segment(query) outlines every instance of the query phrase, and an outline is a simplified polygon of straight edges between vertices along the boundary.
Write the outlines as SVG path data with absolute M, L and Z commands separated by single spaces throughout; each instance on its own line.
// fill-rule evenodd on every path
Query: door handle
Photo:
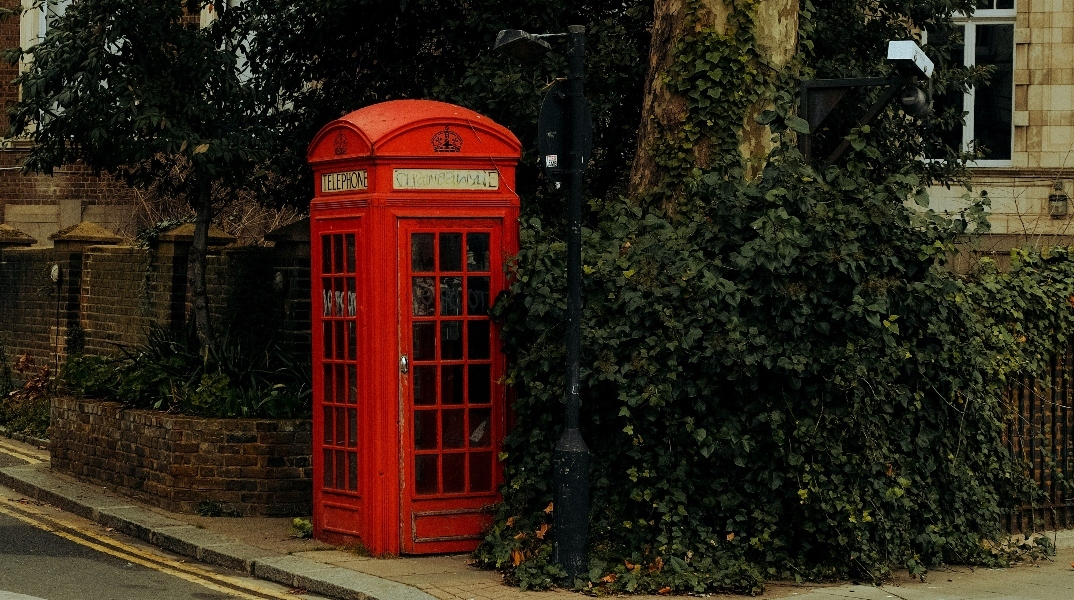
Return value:
M 407 374 L 409 369 L 409 362 L 406 354 L 400 356 L 399 363 L 399 369 L 402 374 Z

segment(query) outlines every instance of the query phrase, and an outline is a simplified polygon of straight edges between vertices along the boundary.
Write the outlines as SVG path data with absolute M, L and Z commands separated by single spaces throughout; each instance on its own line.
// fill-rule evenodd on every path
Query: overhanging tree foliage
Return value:
M 209 318 L 205 279 L 207 235 L 215 199 L 226 201 L 241 189 L 249 189 L 259 184 L 258 166 L 264 162 L 275 131 L 264 126 L 267 107 L 259 102 L 239 63 L 240 51 L 234 40 L 242 38 L 224 2 L 205 0 L 158 0 L 134 3 L 125 0 L 80 0 L 69 5 L 66 14 L 52 22 L 43 41 L 21 52 L 31 65 L 15 82 L 22 87 L 22 99 L 12 108 L 13 133 L 28 136 L 35 141 L 24 168 L 49 174 L 60 165 L 82 162 L 95 171 L 125 178 L 131 185 L 186 199 L 196 212 L 190 278 L 198 336 L 204 346 L 212 343 L 214 337 Z M 219 5 L 218 18 L 209 28 L 199 28 L 198 15 L 206 5 Z
M 650 1 L 590 0 L 579 2 L 536 0 L 478 0 L 461 4 L 424 0 L 392 1 L 370 0 L 246 0 L 240 7 L 250 18 L 251 65 L 260 88 L 288 110 L 278 114 L 282 139 L 271 158 L 272 171 L 289 182 L 284 198 L 299 204 L 308 203 L 309 171 L 305 163 L 306 144 L 325 123 L 346 113 L 376 102 L 404 98 L 427 98 L 456 103 L 483 113 L 516 132 L 526 151 L 519 173 L 519 186 L 527 208 L 556 214 L 556 197 L 548 197 L 538 182 L 535 141 L 536 119 L 544 89 L 558 77 L 566 77 L 565 46 L 537 65 L 521 65 L 491 51 L 497 30 L 517 27 L 536 33 L 565 32 L 569 24 L 586 24 L 589 48 L 587 85 L 595 123 L 594 154 L 588 184 L 592 195 L 603 196 L 624 191 L 636 142 L 652 5 Z

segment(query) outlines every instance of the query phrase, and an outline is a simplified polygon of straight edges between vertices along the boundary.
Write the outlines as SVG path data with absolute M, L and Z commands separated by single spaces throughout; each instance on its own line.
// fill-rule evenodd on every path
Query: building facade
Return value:
M 1012 247 L 1024 244 L 1074 243 L 1074 205 L 1068 200 L 1074 196 L 1074 0 L 980 0 L 976 14 L 957 20 L 964 28 L 964 58 L 967 65 L 992 65 L 991 82 L 964 95 L 961 101 L 967 114 L 965 128 L 953 135 L 952 143 L 961 143 L 963 148 L 980 147 L 985 156 L 971 167 L 973 193 L 986 192 L 991 202 L 991 233 L 980 242 L 981 250 L 1002 253 Z M 936 188 L 930 190 L 933 209 L 955 212 L 967 205 L 964 189 Z

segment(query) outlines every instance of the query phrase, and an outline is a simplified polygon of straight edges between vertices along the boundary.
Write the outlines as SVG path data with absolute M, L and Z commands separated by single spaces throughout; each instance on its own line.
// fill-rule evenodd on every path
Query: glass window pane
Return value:
M 332 445 L 332 437 L 334 429 L 333 420 L 333 409 L 330 407 L 323 407 L 323 413 L 324 419 L 323 426 L 324 430 L 323 441 L 325 445 Z
M 466 491 L 465 486 L 465 479 L 466 457 L 466 453 L 456 453 L 443 455 L 443 493 L 461 493 Z
M 353 321 L 347 321 L 346 324 L 347 346 L 347 360 L 355 360 L 356 356 L 357 335 L 356 334 L 356 323 Z
M 468 321 L 468 358 L 473 359 L 486 359 L 490 357 L 490 323 L 488 320 Z
M 1014 9 L 1014 0 L 996 0 L 996 9 Z
M 354 273 L 356 269 L 355 242 L 355 234 L 345 234 L 345 251 L 346 273 Z
M 443 448 L 452 448 L 456 449 L 465 447 L 465 435 L 464 410 L 457 409 L 455 410 L 446 410 L 442 412 L 442 418 L 443 428 L 442 432 L 443 438 Z
M 412 277 L 412 297 L 413 309 L 412 311 L 414 316 L 431 316 L 435 315 L 435 278 L 431 277 Z
M 343 235 L 333 235 L 333 257 L 332 264 L 334 273 L 342 273 L 344 269 L 343 260 Z
M 335 485 L 334 487 L 338 489 L 345 489 L 346 469 L 345 461 L 346 459 L 344 451 L 335 451 Z
M 993 8 L 994 0 L 977 0 L 976 5 L 976 9 L 989 9 Z
M 416 233 L 412 234 L 411 241 L 412 264 L 411 268 L 412 272 L 428 272 L 433 271 L 435 266 L 434 255 L 434 234 L 430 233 Z
M 331 403 L 334 396 L 333 386 L 334 388 L 333 366 L 327 363 L 324 367 L 324 374 L 323 381 L 324 385 L 323 396 L 323 402 Z
M 333 343 L 332 339 L 333 327 L 331 321 L 325 321 L 323 324 L 323 336 L 324 358 L 331 359 L 333 358 Z
M 1011 156 L 1013 101 L 1013 24 L 976 25 L 975 61 L 977 65 L 993 65 L 993 70 L 988 83 L 977 86 L 974 92 L 974 143 L 985 148 L 984 158 L 994 160 L 1009 160 Z
M 441 374 L 442 378 L 441 385 L 441 403 L 447 405 L 463 404 L 463 365 L 446 365 L 441 368 Z
M 357 374 L 355 365 L 348 365 L 347 369 L 348 377 L 348 393 L 347 402 L 351 404 L 355 404 L 357 400 Z
M 343 316 L 345 309 L 345 299 L 343 278 L 335 278 L 334 283 L 334 299 L 333 316 Z
M 435 360 L 436 335 L 434 322 L 421 322 L 412 324 L 413 334 L 413 360 L 417 361 L 426 360 Z
M 490 303 L 490 278 L 486 276 L 482 277 L 467 277 L 467 315 L 487 315 Z
M 462 277 L 440 277 L 441 311 L 441 316 L 460 316 L 462 313 Z
M 324 235 L 322 238 L 322 246 L 321 250 L 322 254 L 322 273 L 327 274 L 332 272 L 331 261 L 331 235 Z
M 470 447 L 489 447 L 491 443 L 491 408 L 479 408 L 469 410 L 469 438 Z
M 492 454 L 489 452 L 477 452 L 475 453 L 469 453 L 470 491 L 476 492 L 483 491 L 491 491 L 492 487 Z
M 352 317 L 356 315 L 356 307 L 357 303 L 356 292 L 356 284 L 354 278 L 346 278 L 346 300 L 347 310 L 346 315 Z
M 348 425 L 348 446 L 356 448 L 358 431 L 357 426 L 357 409 L 352 408 L 347 409 Z
M 491 366 L 486 364 L 484 365 L 471 365 L 468 367 L 469 371 L 468 392 L 468 402 L 471 404 L 483 404 L 491 402 Z
M 344 334 L 344 323 L 341 321 L 335 321 L 334 344 L 335 348 L 334 353 L 334 357 L 338 360 L 344 359 L 344 345 L 345 341 Z
M 322 281 L 322 316 L 332 316 L 333 301 L 332 280 L 328 278 L 324 278 Z
M 342 446 L 346 445 L 346 427 L 347 423 L 346 420 L 345 409 L 340 407 L 341 408 L 336 408 L 335 417 L 335 445 Z
M 324 471 L 323 478 L 323 487 L 328 488 L 332 488 L 333 478 L 332 472 L 333 470 L 333 454 L 332 450 L 326 450 L 323 451 L 323 461 L 322 463 Z
M 462 271 L 462 233 L 441 233 L 439 243 L 440 257 L 440 271 Z
M 345 398 L 347 387 L 344 375 L 344 371 L 342 366 L 338 365 L 334 367 L 335 375 L 334 394 L 332 398 L 333 402 L 341 404 L 345 402 Z
M 436 386 L 437 366 L 426 365 L 424 366 L 417 366 L 413 367 L 414 405 L 424 406 L 436 404 Z
M 437 448 L 438 431 L 437 422 L 437 410 L 418 410 L 414 412 L 414 426 L 415 450 L 429 450 Z
M 467 235 L 467 269 L 471 272 L 482 272 L 489 271 L 490 266 L 489 237 L 489 233 L 471 233 Z
M 415 490 L 417 494 L 434 494 L 438 492 L 437 469 L 437 455 L 419 455 L 415 457 Z
M 441 323 L 441 360 L 456 360 L 462 358 L 462 321 L 445 321 Z
M 353 453 L 348 453 L 348 489 L 352 491 L 357 491 L 357 481 L 358 477 L 357 472 L 357 454 L 352 452 Z

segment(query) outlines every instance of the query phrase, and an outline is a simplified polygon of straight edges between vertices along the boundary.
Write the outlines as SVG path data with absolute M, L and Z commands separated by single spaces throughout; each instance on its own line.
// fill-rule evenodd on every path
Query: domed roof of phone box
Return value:
M 448 103 L 426 100 L 393 100 L 361 108 L 327 124 L 315 137 L 308 149 L 308 160 L 312 163 L 367 157 L 413 157 L 518 159 L 521 152 L 521 144 L 512 132 L 488 117 L 466 108 Z

